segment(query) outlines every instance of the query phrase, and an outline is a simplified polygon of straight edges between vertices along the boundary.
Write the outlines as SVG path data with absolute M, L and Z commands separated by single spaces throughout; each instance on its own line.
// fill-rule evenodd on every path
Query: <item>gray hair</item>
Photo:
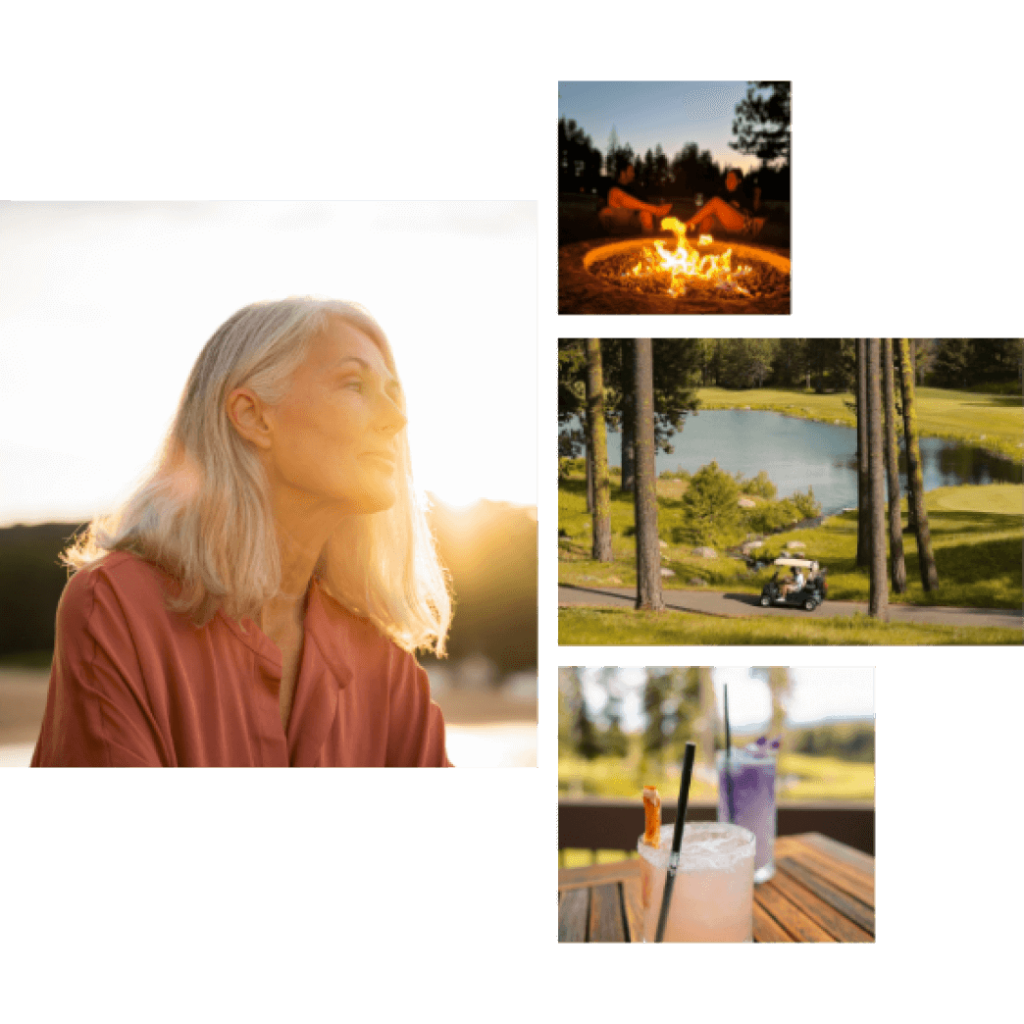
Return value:
M 336 316 L 362 331 L 379 346 L 389 370 L 398 378 L 390 346 L 379 324 L 361 305 L 342 301 L 303 297 L 251 304 L 231 316 L 206 343 L 190 374 L 155 469 L 114 516 L 98 518 L 61 558 L 73 570 L 91 567 L 111 551 L 128 550 L 165 570 L 183 584 L 179 597 L 168 597 L 168 606 L 202 627 L 221 608 L 233 618 L 257 617 L 260 609 L 280 591 L 281 566 L 266 474 L 254 449 L 231 425 L 225 404 L 233 389 L 245 386 L 271 407 L 283 399 L 314 338 Z M 398 436 L 397 502 L 387 511 L 351 517 L 328 539 L 315 571 L 328 593 L 352 613 L 366 618 L 404 649 L 430 648 L 442 655 L 452 610 L 448 582 L 413 484 L 407 438 Z

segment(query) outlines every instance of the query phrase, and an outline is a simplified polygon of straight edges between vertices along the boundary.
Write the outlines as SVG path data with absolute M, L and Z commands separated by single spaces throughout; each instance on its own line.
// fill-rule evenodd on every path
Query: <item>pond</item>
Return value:
M 857 504 L 856 432 L 853 428 L 789 417 L 774 412 L 742 410 L 705 410 L 687 417 L 684 429 L 673 437 L 674 454 L 657 453 L 657 473 L 683 468 L 691 473 L 714 460 L 725 470 L 750 478 L 765 469 L 782 498 L 811 487 L 825 515 Z M 924 437 L 920 439 L 925 489 L 967 484 L 1022 481 L 1021 465 L 972 447 L 944 439 Z M 610 465 L 621 466 L 621 435 L 610 432 L 608 438 Z M 902 493 L 906 493 L 905 457 L 901 451 Z

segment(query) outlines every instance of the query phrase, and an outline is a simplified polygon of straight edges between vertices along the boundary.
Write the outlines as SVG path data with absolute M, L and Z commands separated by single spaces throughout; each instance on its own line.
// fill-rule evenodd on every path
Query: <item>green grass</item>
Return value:
M 1024 455 L 1024 402 L 1021 395 L 1001 395 L 918 387 L 915 393 L 917 400 L 918 427 L 922 435 L 958 440 L 1003 456 L 1019 459 Z M 847 406 L 854 399 L 850 393 L 819 395 L 803 389 L 759 389 L 734 391 L 717 388 L 702 388 L 698 393 L 702 409 L 745 408 L 776 411 L 791 416 L 855 427 L 855 411 Z
M 892 604 L 929 605 L 1019 609 L 1024 601 L 1022 581 L 1022 551 L 1024 547 L 1024 486 L 1011 484 L 938 488 L 926 496 L 932 542 L 941 585 L 937 593 L 925 594 L 921 583 L 915 536 L 903 534 L 908 587 L 906 594 L 889 593 Z M 559 583 L 635 587 L 636 581 L 632 501 L 616 490 L 612 503 L 613 562 L 604 564 L 590 560 L 590 517 L 585 510 L 585 488 L 582 479 L 570 477 L 559 486 Z M 664 580 L 665 589 L 689 589 L 694 578 L 711 588 L 758 594 L 773 568 L 751 573 L 742 561 L 725 557 L 708 560 L 692 557 L 692 544 L 678 542 L 682 518 L 680 498 L 685 482 L 659 481 L 659 535 L 665 543 L 662 565 L 677 574 Z M 821 527 L 770 535 L 759 553 L 767 561 L 781 554 L 788 541 L 803 542 L 806 556 L 817 560 L 828 569 L 829 600 L 868 600 L 870 583 L 867 570 L 856 566 L 856 513 L 829 517 Z M 903 501 L 903 521 L 906 528 L 906 505 Z
M 878 645 L 1000 645 L 1021 644 L 1024 640 L 1020 630 L 983 627 L 952 627 L 878 622 L 865 615 L 827 619 L 814 619 L 796 611 L 788 617 L 721 618 L 678 612 L 652 613 L 621 609 L 573 608 L 559 608 L 559 644 L 564 645 Z
M 679 782 L 677 774 L 670 776 L 659 762 L 644 758 L 635 739 L 630 745 L 630 753 L 624 758 L 602 756 L 590 761 L 573 752 L 561 751 L 558 764 L 560 796 L 576 793 L 637 801 L 638 836 L 643 828 L 640 794 L 643 785 L 656 785 L 662 794 L 677 792 Z M 780 780 L 796 779 L 778 792 L 779 800 L 788 803 L 834 800 L 859 801 L 873 805 L 875 793 L 875 769 L 872 763 L 846 761 L 838 758 L 785 752 L 780 756 L 777 773 Z M 635 855 L 635 851 L 565 849 L 559 853 L 559 867 L 581 867 L 596 863 L 614 862 Z M 698 802 L 717 802 L 717 787 L 694 776 L 691 785 L 691 798 Z
M 1018 485 L 1005 483 L 985 486 L 951 487 L 933 491 L 928 504 L 938 510 L 947 511 L 978 512 L 995 515 L 1024 516 L 1024 490 Z

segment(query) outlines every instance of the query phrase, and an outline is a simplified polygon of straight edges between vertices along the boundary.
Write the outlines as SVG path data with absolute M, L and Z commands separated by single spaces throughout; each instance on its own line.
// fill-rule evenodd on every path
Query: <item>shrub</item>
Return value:
M 777 488 L 770 479 L 766 471 L 762 470 L 755 477 L 745 480 L 738 473 L 736 479 L 741 491 L 750 495 L 762 497 L 769 500 L 775 498 L 777 492 Z
M 733 542 L 742 531 L 742 516 L 738 504 L 739 488 L 733 476 L 719 468 L 715 461 L 699 470 L 692 478 L 689 486 L 681 501 L 683 525 L 690 541 L 702 545 L 721 546 Z
M 821 504 L 815 498 L 813 492 L 813 488 L 809 487 L 806 493 L 798 492 L 793 495 L 791 500 L 799 513 L 799 518 L 804 519 L 810 519 L 820 517 L 821 509 Z

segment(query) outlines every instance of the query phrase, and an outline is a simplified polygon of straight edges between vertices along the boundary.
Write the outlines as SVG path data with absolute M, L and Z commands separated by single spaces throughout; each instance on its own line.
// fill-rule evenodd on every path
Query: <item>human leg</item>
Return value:
M 639 230 L 639 223 L 637 211 L 609 206 L 600 211 L 598 216 L 603 229 L 609 234 L 628 234 Z
M 702 233 L 709 233 L 716 230 L 719 225 L 725 231 L 738 234 L 742 232 L 748 220 L 740 211 L 719 197 L 713 197 L 687 221 L 687 226 Z

